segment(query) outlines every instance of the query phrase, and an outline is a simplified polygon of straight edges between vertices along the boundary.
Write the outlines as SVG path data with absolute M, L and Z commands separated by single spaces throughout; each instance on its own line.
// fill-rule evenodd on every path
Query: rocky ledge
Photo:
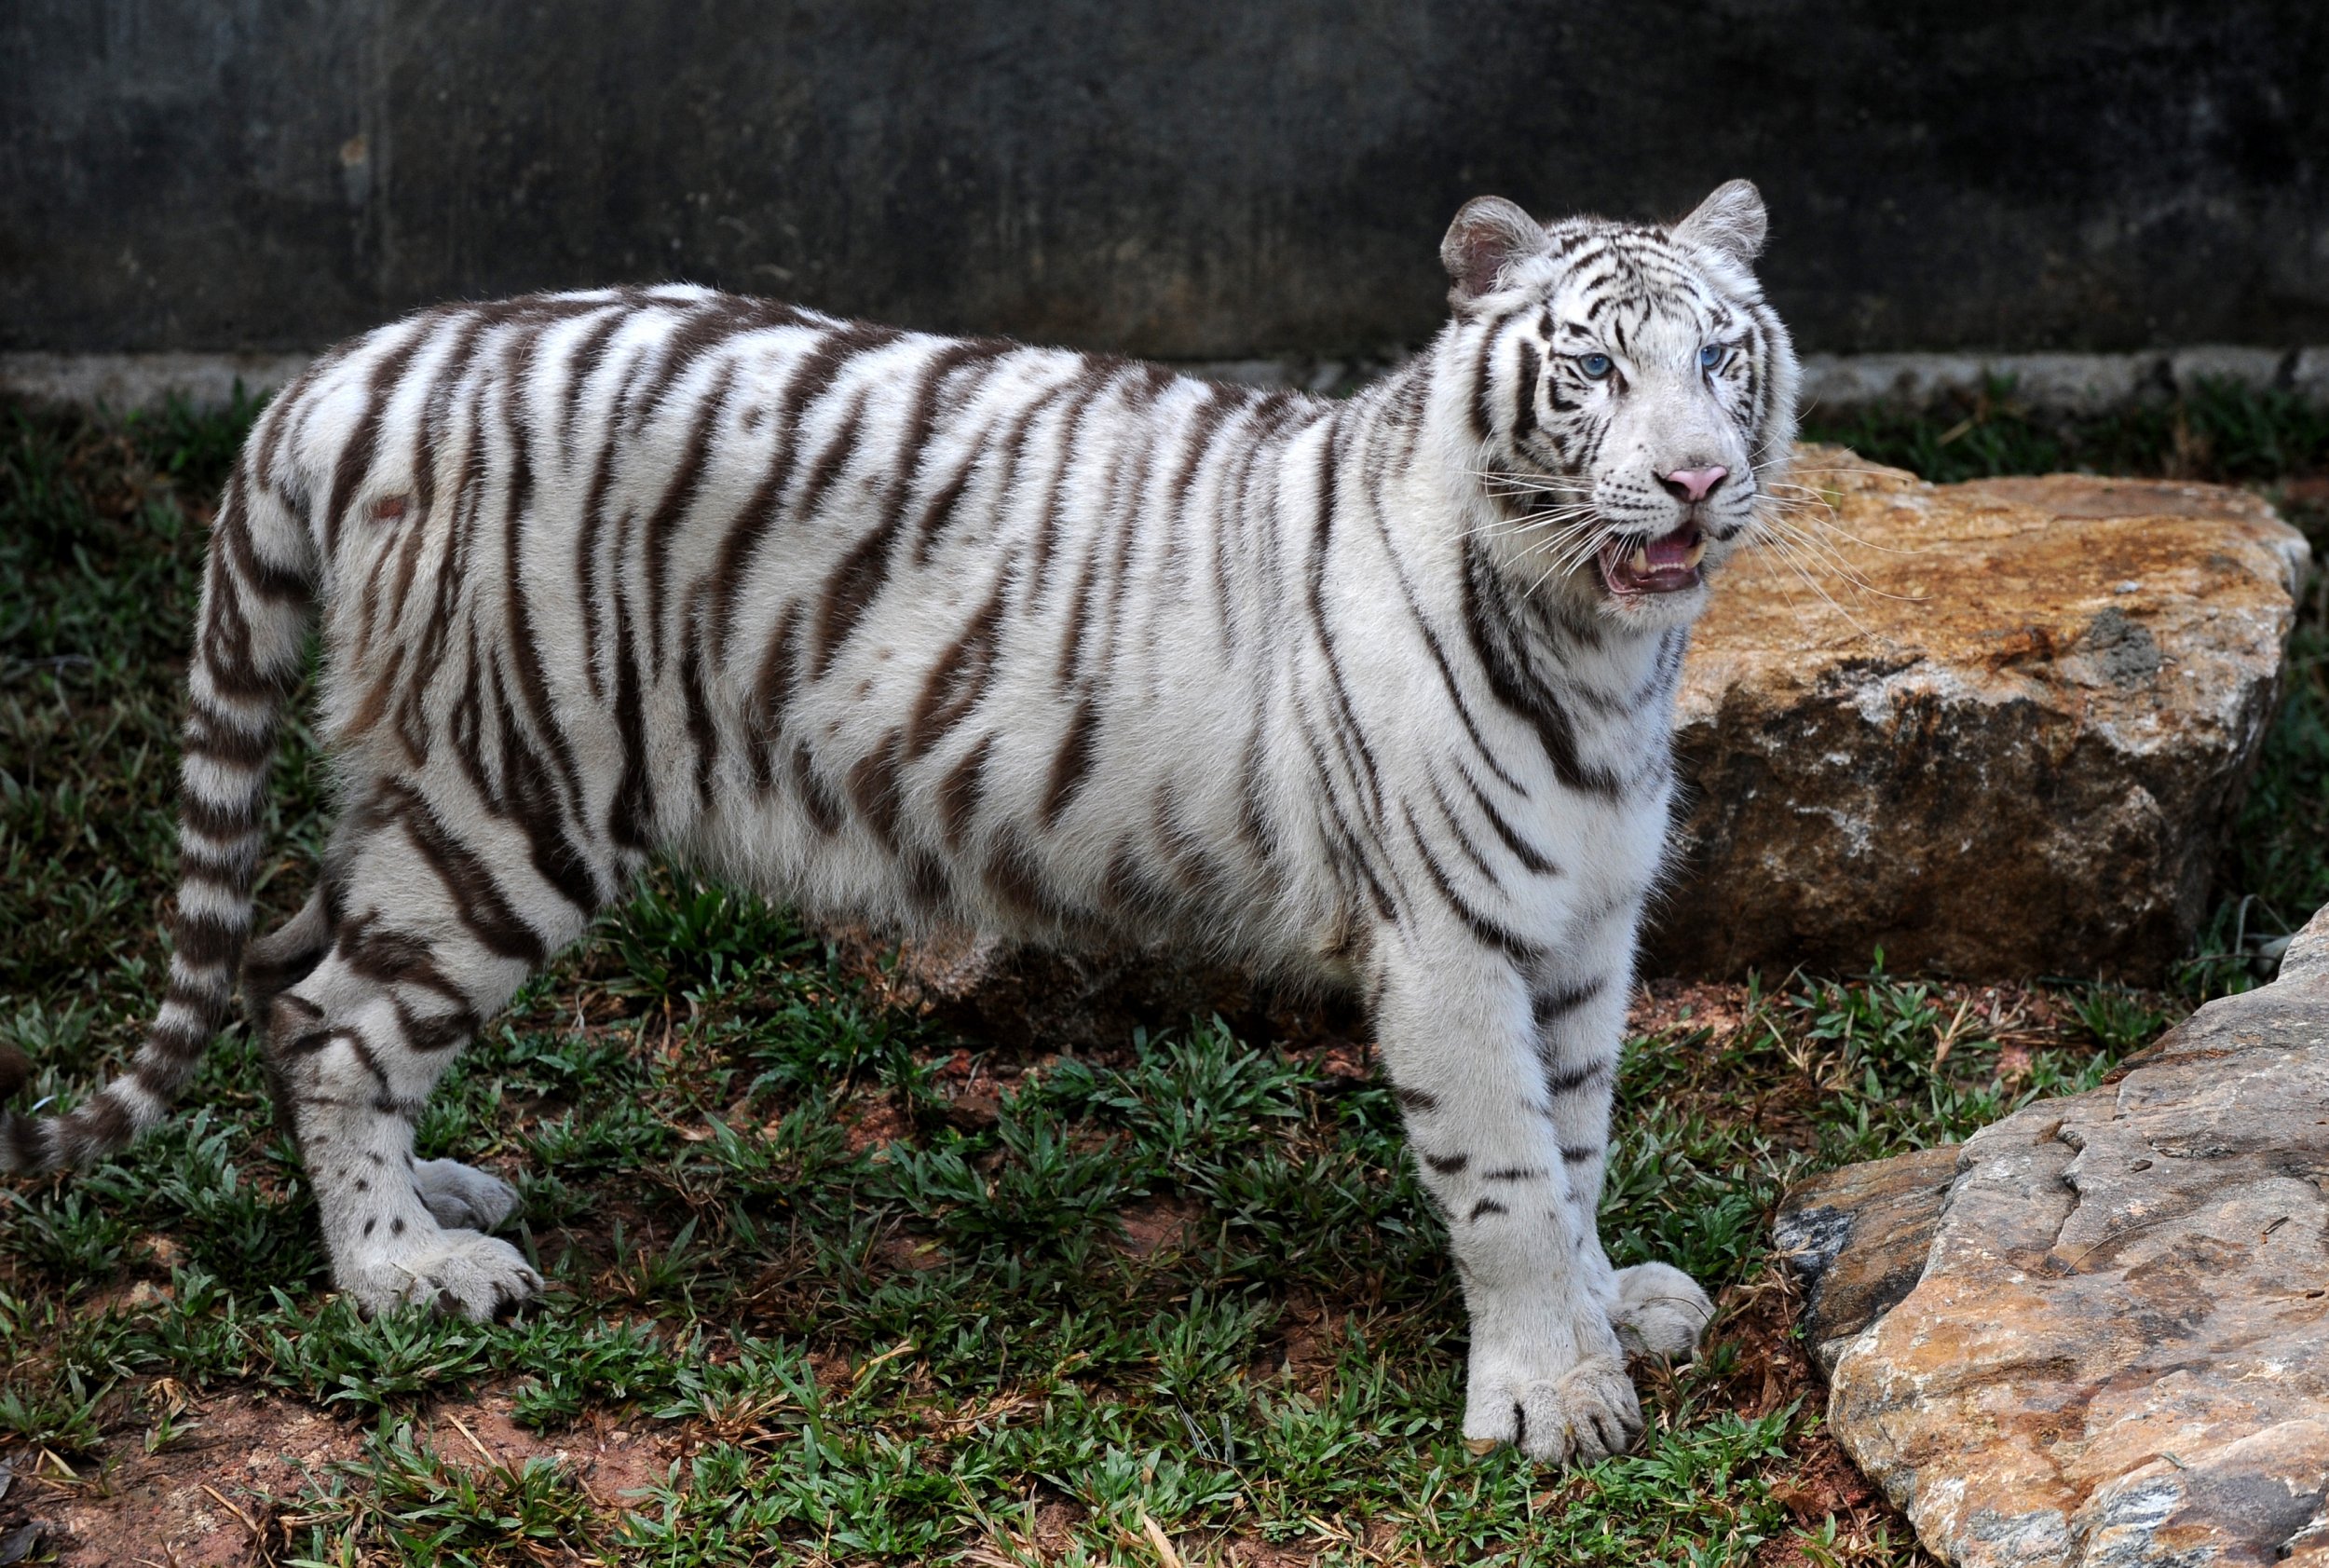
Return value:
M 2063 475 L 1935 486 L 1835 448 L 1805 447 L 1798 456 L 1803 493 L 1776 542 L 1729 567 L 1691 649 L 1679 706 L 1678 763 L 1689 788 L 1683 872 L 1651 936 L 1653 971 L 1730 975 L 1752 966 L 1859 969 L 1879 944 L 1894 966 L 1993 978 L 2056 973 L 2154 978 L 2187 948 L 2204 911 L 2210 870 L 2271 716 L 2309 552 L 2301 537 L 2251 493 L 2217 486 Z
M 1805 1333 L 1831 1379 L 1830 1424 L 1848 1453 L 1904 1509 L 1928 1549 L 1965 1567 L 2264 1564 L 2329 1568 L 2329 909 L 2294 940 L 2274 985 L 2210 1003 L 2092 1092 L 2033 1105 L 1950 1149 L 1829 1173 L 1790 1195 L 1777 1240 L 1807 1283 Z

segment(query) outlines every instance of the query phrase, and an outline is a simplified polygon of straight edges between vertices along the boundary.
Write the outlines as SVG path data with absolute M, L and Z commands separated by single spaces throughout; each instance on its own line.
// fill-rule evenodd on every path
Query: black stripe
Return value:
M 642 370 L 640 353 L 633 353 L 603 418 L 596 425 L 605 432 L 581 511 L 575 544 L 579 612 L 583 639 L 581 662 L 593 700 L 603 700 L 605 694 L 598 651 L 601 635 L 598 582 L 599 536 L 608 522 L 605 504 L 616 473 L 618 447 L 623 439 L 624 410 Z M 620 598 L 619 588 L 610 596 Z
M 347 443 L 341 448 L 323 517 L 323 546 L 326 556 L 335 555 L 340 526 L 356 491 L 368 473 L 377 447 L 386 402 L 391 385 L 403 375 L 421 345 L 429 339 L 445 314 L 440 310 L 425 312 L 414 319 L 412 334 L 407 341 L 383 355 L 367 376 L 365 407 Z
M 798 461 L 799 438 L 805 415 L 859 355 L 896 340 L 894 330 L 852 324 L 829 333 L 814 349 L 804 355 L 785 383 L 773 421 L 777 442 L 768 469 L 724 539 L 711 579 L 714 593 L 710 617 L 715 661 L 724 658 L 729 639 L 740 630 L 738 598 L 752 556 L 785 513 L 783 492 Z
M 847 803 L 836 797 L 804 747 L 797 744 L 790 748 L 791 773 L 795 788 L 812 824 L 820 832 L 829 836 L 838 832 L 847 820 Z
M 371 826 L 398 823 L 453 897 L 455 911 L 464 928 L 493 954 L 538 965 L 547 955 L 544 941 L 512 907 L 487 864 L 456 839 L 437 818 L 424 798 L 409 784 L 384 780 L 367 811 Z
M 248 929 L 228 923 L 209 913 L 192 913 L 181 908 L 176 912 L 172 923 L 173 949 L 190 965 L 204 967 L 218 965 L 232 966 L 239 955 Z
M 1058 534 L 1061 490 L 1077 464 L 1082 429 L 1090 410 L 1127 367 L 1124 361 L 1096 357 L 1090 359 L 1077 379 L 1073 403 L 1066 416 L 1058 455 L 1048 475 L 1029 579 L 1028 603 L 1041 601 L 1048 582 L 1049 567 Z
M 618 846 L 639 851 L 648 847 L 655 805 L 645 733 L 640 672 L 634 651 L 627 600 L 619 590 L 613 594 L 616 622 L 614 657 L 616 686 L 614 705 L 618 735 L 622 748 L 622 766 L 618 787 L 608 808 L 608 835 Z
M 713 386 L 701 400 L 678 463 L 657 505 L 644 525 L 649 667 L 659 679 L 663 667 L 663 605 L 670 553 L 681 526 L 703 485 L 715 436 L 726 414 L 736 385 L 736 364 L 732 359 L 721 365 Z
M 418 1054 L 431 1055 L 456 1048 L 471 1038 L 479 1026 L 479 1020 L 466 1009 L 428 1018 L 418 1016 L 402 998 L 391 997 L 405 1047 Z
M 583 389 L 601 364 L 612 336 L 633 314 L 627 303 L 616 302 L 592 306 L 606 314 L 586 333 L 570 356 L 568 379 L 563 394 L 559 434 L 565 465 L 572 467 L 579 402 Z
M 439 967 L 434 951 L 426 938 L 383 925 L 376 914 L 368 913 L 343 925 L 335 943 L 343 962 L 356 974 L 384 987 L 412 986 L 432 992 L 459 1006 L 468 1005 L 468 995 Z
M 52 1157 L 44 1128 L 53 1123 L 0 1110 L 0 1137 L 5 1137 L 9 1152 L 8 1163 L 12 1169 L 24 1173 L 37 1172 L 48 1167 Z
M 1558 874 L 1558 867 L 1520 836 L 1478 784 L 1466 771 L 1464 780 L 1472 792 L 1476 802 L 1501 840 L 1527 870 L 1535 875 Z
M 1041 807 L 1041 818 L 1045 828 L 1054 828 L 1082 786 L 1090 770 L 1094 756 L 1099 715 L 1096 701 L 1088 691 L 1078 703 L 1059 749 L 1053 760 Z
M 1542 361 L 1537 347 L 1526 337 L 1517 339 L 1515 411 L 1513 422 L 1513 437 L 1515 441 L 1525 440 L 1536 428 L 1535 401 Z
M 582 789 L 577 762 L 565 730 L 556 721 L 535 634 L 526 577 L 521 563 L 522 532 L 533 505 L 534 483 L 533 443 L 535 432 L 530 411 L 524 401 L 541 335 L 538 331 L 513 344 L 504 375 L 511 389 L 502 405 L 504 429 L 513 452 L 504 522 L 503 565 L 508 648 L 514 661 L 518 692 L 529 724 L 546 743 L 566 802 L 577 813 L 581 810 Z
M 1436 770 L 1427 766 L 1426 770 L 1428 784 L 1443 823 L 1458 847 L 1482 878 L 1493 882 L 1497 879 L 1496 872 L 1464 829 L 1440 785 Z
M 960 851 L 974 818 L 983 790 L 983 769 L 995 742 L 991 733 L 983 737 L 944 778 L 936 794 L 945 840 L 950 850 Z
M 1415 847 L 1442 901 L 1464 921 L 1479 942 L 1501 950 L 1517 961 L 1534 959 L 1540 949 L 1474 907 L 1458 893 L 1444 867 L 1438 862 L 1414 817 L 1411 808 L 1402 806 Z
M 847 554 L 827 579 L 815 612 L 811 638 L 810 668 L 811 678 L 821 677 L 875 601 L 888 579 L 897 529 L 893 523 L 881 525 L 862 539 Z
M 1576 987 L 1537 991 L 1532 996 L 1532 1012 L 1536 1027 L 1542 1030 L 1600 996 L 1607 983 L 1607 975 L 1602 975 Z
M 901 732 L 892 729 L 849 770 L 847 779 L 851 796 L 860 813 L 884 846 L 894 852 L 899 848 L 898 819 L 901 804 L 898 772 L 902 748 Z
M 1451 703 L 1473 746 L 1499 780 L 1518 793 L 1523 786 L 1505 770 L 1482 735 L 1440 639 L 1424 614 L 1395 543 L 1377 492 L 1370 486 L 1367 491 L 1369 515 L 1399 586 L 1405 606 L 1432 659 Z
M 1490 442 L 1494 434 L 1492 375 L 1492 356 L 1501 329 L 1512 318 L 1507 314 L 1484 323 L 1480 330 L 1480 339 L 1473 365 L 1471 393 L 1468 409 L 1472 431 L 1476 440 L 1483 443 Z
M 246 729 L 225 713 L 203 708 L 196 698 L 182 736 L 184 753 L 201 756 L 246 771 L 259 769 L 270 762 L 274 749 L 274 716 L 270 711 L 256 729 Z
M 1623 798 L 1625 782 L 1605 770 L 1585 767 L 1580 758 L 1573 721 L 1553 692 L 1529 670 L 1514 646 L 1520 638 L 1510 623 L 1511 613 L 1493 577 L 1494 566 L 1476 543 L 1466 542 L 1465 621 L 1474 648 L 1498 702 L 1532 726 L 1559 782 L 1566 787 L 1609 798 Z
M 274 605 L 306 601 L 309 591 L 308 576 L 301 567 L 279 567 L 261 559 L 250 529 L 243 484 L 238 474 L 228 485 L 211 532 L 214 541 L 223 541 L 237 576 L 249 593 Z
M 1604 1058 L 1573 1070 L 1548 1074 L 1546 1081 L 1546 1093 L 1556 1098 L 1567 1096 L 1610 1077 L 1613 1064 Z
M 753 734 L 752 761 L 756 784 L 765 792 L 772 787 L 773 778 L 770 757 L 774 745 L 783 733 L 783 723 L 797 667 L 801 616 L 800 606 L 796 602 L 787 605 L 765 648 L 753 688 L 753 710 L 747 720 Z
M 993 671 L 1004 606 L 1002 584 L 1011 568 L 1007 560 L 992 590 L 960 634 L 940 656 L 926 675 L 909 716 L 906 732 L 906 756 L 909 760 L 919 758 L 971 715 L 987 689 Z
M 511 815 L 527 837 L 532 864 L 547 883 L 583 914 L 593 913 L 605 898 L 586 852 L 572 840 L 553 778 L 536 749 L 524 743 L 505 702 L 502 717 L 501 773 Z
M 224 805 L 211 802 L 191 790 L 183 792 L 180 806 L 181 820 L 202 835 L 216 839 L 234 839 L 253 832 L 257 829 L 260 801 L 258 791 L 254 788 Z
M 1339 445 L 1353 422 L 1338 419 L 1321 440 L 1318 513 L 1313 538 L 1306 603 L 1320 652 L 1325 659 L 1335 708 L 1329 716 L 1333 731 L 1355 779 L 1364 784 L 1371 816 L 1380 816 L 1384 803 L 1377 765 L 1344 680 L 1334 636 L 1325 610 L 1324 591 L 1328 554 L 1336 531 Z

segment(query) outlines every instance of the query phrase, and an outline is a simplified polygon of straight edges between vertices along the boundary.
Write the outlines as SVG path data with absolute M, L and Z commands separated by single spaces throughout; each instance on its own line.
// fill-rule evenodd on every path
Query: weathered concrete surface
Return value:
M 1941 1154 L 1922 1154 L 1818 1182 L 1787 1204 L 1779 1234 L 1816 1277 L 1807 1331 L 1832 1368 L 1830 1423 L 1852 1458 L 1905 1510 L 1928 1548 L 1963 1565 L 2319 1563 L 2329 1555 L 2329 910 L 2300 934 L 2272 987 L 2211 1003 L 2094 1092 L 2031 1106 L 1965 1142 L 1943 1203 L 1914 1212 Z M 1913 1289 L 1868 1324 L 1853 1320 L 1852 1281 L 1894 1276 L 1910 1259 L 1921 1264 Z M 1853 1209 L 1870 1193 L 1888 1197 L 1890 1207 Z
M 1921 407 L 1944 399 L 1970 399 L 1999 376 L 2013 379 L 2015 402 L 2045 413 L 2094 414 L 2186 391 L 2204 381 L 2293 394 L 2313 403 L 2329 403 L 2329 345 L 2280 349 L 2200 344 L 2170 352 L 2118 354 L 2067 352 L 2042 354 L 1949 353 L 1809 355 L 1803 361 L 1802 402 L 1827 419 L 1871 408 Z M 297 375 L 311 357 L 301 353 L 251 354 L 230 352 L 72 353 L 0 349 L 0 394 L 37 402 L 104 402 L 116 409 L 157 406 L 176 395 L 205 408 L 225 404 L 238 386 L 247 396 L 276 390 Z M 1387 353 L 1338 358 L 1306 354 L 1169 362 L 1171 368 L 1206 379 L 1332 394 L 1374 378 L 1400 355 Z
M 574 0 L 552 6 L 192 0 L 14 0 L 0 8 L 0 349 L 311 349 L 417 303 L 546 286 L 688 278 L 919 326 L 1001 332 L 1173 358 L 1347 352 L 1420 339 L 1443 319 L 1437 240 L 1464 198 L 1495 191 L 1537 210 L 1670 217 L 1734 174 L 1760 181 L 1771 200 L 1775 243 L 1763 275 L 1804 345 L 1818 350 L 2129 349 L 2213 342 L 2275 347 L 2329 339 L 2329 10 L 2309 0 L 2014 5 L 1776 0 L 1712 8 L 1686 0 L 1573 0 L 1549 7 L 1455 0 L 1293 0 L 1213 8 L 1143 0 L 977 0 L 904 6 L 838 0 Z
M 2197 931 L 2220 839 L 2269 721 L 2307 552 L 2303 539 L 2250 493 L 2214 486 L 2060 475 L 1936 487 L 1832 448 L 1805 448 L 1798 478 L 1811 487 L 1788 525 L 1794 538 L 1741 557 L 1719 584 L 1686 665 L 1677 726 L 1678 768 L 1688 787 L 1682 872 L 1650 936 L 1653 972 L 1730 974 L 1753 966 L 1859 968 L 1880 945 L 1893 965 L 1984 976 L 2095 973 L 2154 981 Z

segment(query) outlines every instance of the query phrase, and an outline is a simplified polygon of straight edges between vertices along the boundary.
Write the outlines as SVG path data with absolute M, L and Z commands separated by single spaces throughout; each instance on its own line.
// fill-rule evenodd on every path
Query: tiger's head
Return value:
M 1750 270 L 1767 232 L 1764 205 L 1751 183 L 1733 180 L 1668 228 L 1575 217 L 1544 225 L 1501 198 L 1475 198 L 1459 212 L 1442 245 L 1455 316 L 1443 345 L 1468 383 L 1475 470 L 1497 522 L 1488 531 L 1508 569 L 1534 591 L 1565 596 L 1607 617 L 1646 628 L 1687 621 L 1704 607 L 1707 577 L 1764 525 L 1793 445 L 1798 368 L 1791 341 Z

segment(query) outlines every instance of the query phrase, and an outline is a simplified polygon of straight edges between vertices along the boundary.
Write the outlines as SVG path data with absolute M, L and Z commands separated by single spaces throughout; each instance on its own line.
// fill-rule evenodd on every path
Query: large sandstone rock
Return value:
M 1810 1281 L 1805 1331 L 1832 1377 L 1830 1424 L 1852 1458 L 1904 1509 L 1929 1549 L 1967 1568 L 2013 1564 L 2296 1564 L 2329 1568 L 2329 910 L 2293 942 L 2275 985 L 2209 1004 L 2095 1092 L 2033 1105 L 1948 1150 L 1830 1174 L 1789 1197 L 1777 1237 Z
M 1692 794 L 1682 825 L 1688 858 L 1652 936 L 1653 970 L 1723 975 L 1750 967 L 1859 968 L 1881 945 L 1890 964 L 1981 976 L 2097 973 L 2153 982 L 2195 935 L 2222 837 L 2271 716 L 2308 552 L 2302 538 L 2254 495 L 2225 487 L 2065 475 L 1934 486 L 1834 448 L 1804 448 L 1798 478 L 1817 494 L 1793 513 L 1794 541 L 1751 553 L 1729 569 L 1694 641 L 1680 701 L 1678 759 Z

